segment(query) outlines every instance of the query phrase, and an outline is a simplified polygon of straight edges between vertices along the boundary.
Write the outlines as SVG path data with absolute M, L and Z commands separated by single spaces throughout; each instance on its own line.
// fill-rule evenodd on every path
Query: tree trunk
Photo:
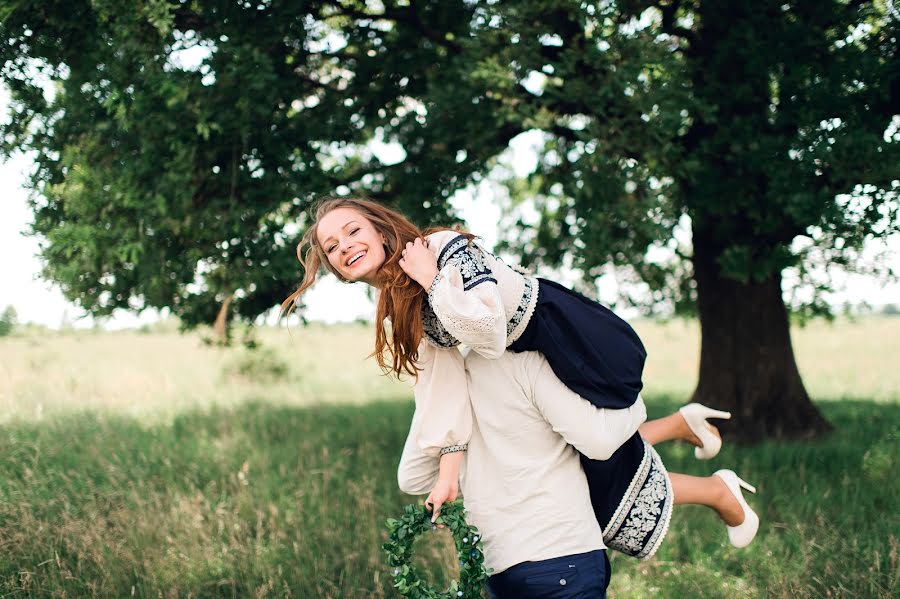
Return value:
M 227 295 L 221 306 L 213 325 L 213 330 L 218 344 L 224 346 L 228 345 L 228 309 L 234 297 L 234 293 Z
M 780 271 L 761 281 L 740 282 L 721 275 L 716 246 L 694 230 L 694 277 L 696 281 L 701 331 L 701 350 L 699 380 L 691 401 L 733 412 L 731 421 L 715 421 L 716 425 L 732 439 L 749 442 L 765 439 L 807 439 L 831 430 L 831 426 L 812 403 L 805 389 L 794 358 L 787 311 L 783 301 Z

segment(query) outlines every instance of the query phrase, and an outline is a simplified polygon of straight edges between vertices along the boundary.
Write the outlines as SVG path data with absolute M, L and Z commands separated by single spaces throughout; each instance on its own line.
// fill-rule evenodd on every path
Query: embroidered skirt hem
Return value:
M 652 445 L 644 441 L 644 456 L 626 492 L 605 529 L 604 541 L 608 548 L 642 559 L 649 559 L 658 549 L 667 533 L 672 512 L 674 499 L 671 482 L 662 460 Z

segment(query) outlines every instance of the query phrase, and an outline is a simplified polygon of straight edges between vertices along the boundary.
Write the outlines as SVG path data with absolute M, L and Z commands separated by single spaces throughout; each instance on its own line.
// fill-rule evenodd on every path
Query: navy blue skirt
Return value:
M 581 454 L 581 463 L 588 482 L 594 514 L 603 532 L 603 540 L 607 547 L 633 557 L 648 559 L 654 555 L 666 536 L 674 503 L 674 495 L 668 474 L 657 452 L 636 433 L 607 460 L 592 460 Z
M 627 323 L 604 306 L 552 281 L 539 278 L 538 301 L 531 319 L 522 334 L 508 349 L 513 352 L 536 351 L 542 353 L 558 378 L 569 388 L 599 408 L 623 409 L 632 406 L 642 388 L 642 372 L 646 357 L 646 351 L 637 334 Z
M 588 482 L 592 504 L 596 518 L 601 527 L 605 531 L 641 464 L 645 456 L 644 440 L 636 433 L 627 441 L 607 460 L 592 460 L 580 453 L 581 464 Z

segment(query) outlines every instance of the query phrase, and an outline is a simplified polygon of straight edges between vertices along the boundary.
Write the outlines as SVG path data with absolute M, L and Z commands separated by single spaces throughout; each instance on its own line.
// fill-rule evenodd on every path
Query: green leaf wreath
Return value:
M 432 530 L 431 514 L 424 505 L 407 505 L 400 519 L 388 519 L 389 541 L 382 546 L 388 556 L 388 563 L 393 569 L 394 585 L 403 596 L 410 599 L 474 599 L 482 597 L 483 584 L 489 573 L 484 566 L 483 544 L 477 528 L 466 523 L 462 501 L 457 500 L 443 505 L 436 523 L 445 525 L 452 533 L 458 553 L 460 564 L 459 580 L 452 580 L 448 589 L 441 591 L 428 587 L 412 566 L 411 561 L 413 543 L 416 537 L 423 532 Z

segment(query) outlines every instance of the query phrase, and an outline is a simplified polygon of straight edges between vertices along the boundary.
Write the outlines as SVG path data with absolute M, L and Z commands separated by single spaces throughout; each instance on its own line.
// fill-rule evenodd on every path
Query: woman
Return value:
M 541 351 L 554 373 L 573 393 L 601 409 L 624 409 L 637 402 L 644 357 L 643 347 L 631 328 L 605 308 L 549 281 L 524 276 L 471 243 L 473 236 L 446 229 L 423 233 L 401 214 L 375 202 L 352 198 L 335 198 L 321 202 L 297 252 L 305 271 L 302 284 L 283 304 L 282 309 L 292 308 L 323 267 L 344 281 L 363 281 L 379 289 L 374 355 L 383 369 L 398 375 L 407 373 L 415 377 L 414 394 L 422 412 L 417 444 L 427 455 L 440 456 L 441 474 L 431 498 L 436 503 L 455 495 L 461 456 L 453 455 L 465 450 L 470 423 L 464 363 L 456 347 L 461 341 L 480 355 L 493 359 L 509 351 Z M 609 460 L 582 459 L 599 522 L 606 527 L 620 511 L 622 498 L 631 493 L 641 494 L 650 471 L 665 471 L 656 452 L 635 433 Z M 718 450 L 720 440 L 705 419 L 727 415 L 695 404 L 684 408 L 681 415 L 701 449 L 698 457 L 710 459 Z M 737 502 L 745 505 L 739 488 L 753 489 L 732 474 L 705 481 L 707 493 L 720 492 L 723 481 Z M 754 514 L 748 507 L 743 511 L 741 535 L 730 535 L 734 545 L 743 547 L 755 536 Z M 639 547 L 630 541 L 616 548 L 636 556 L 649 557 L 662 534 L 649 535 Z M 705 501 L 691 485 L 680 490 L 678 477 L 672 479 L 675 495 Z M 614 484 L 621 494 L 608 492 Z

